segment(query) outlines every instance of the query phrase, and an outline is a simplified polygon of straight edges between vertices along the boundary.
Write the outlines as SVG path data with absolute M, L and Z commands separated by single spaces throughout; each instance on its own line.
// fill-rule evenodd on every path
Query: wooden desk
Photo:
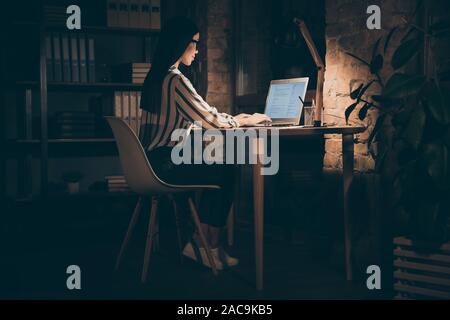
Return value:
M 343 126 L 339 127 L 273 127 L 278 130 L 280 137 L 287 136 L 295 137 L 296 136 L 311 136 L 329 134 L 342 134 L 343 170 L 343 188 L 345 251 L 346 279 L 352 281 L 351 248 L 351 232 L 349 202 L 349 188 L 352 182 L 353 176 L 354 145 L 353 142 L 354 134 L 365 131 L 365 127 L 356 127 Z M 255 241 L 256 279 L 256 286 L 257 290 L 263 290 L 263 256 L 264 218 L 264 177 L 261 173 L 262 164 L 258 161 L 253 166 L 253 183 L 254 215 Z M 272 129 L 269 127 L 263 128 L 259 127 L 252 129 Z M 241 129 L 230 129 L 233 130 L 245 130 L 250 128 L 243 128 Z

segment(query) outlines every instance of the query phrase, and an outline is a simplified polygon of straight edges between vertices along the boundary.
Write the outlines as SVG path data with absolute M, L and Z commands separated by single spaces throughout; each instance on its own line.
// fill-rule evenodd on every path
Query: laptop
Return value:
M 304 104 L 309 78 L 305 77 L 306 78 L 297 78 L 277 80 L 272 80 L 270 86 L 266 101 L 265 109 L 264 113 L 272 119 L 272 124 L 259 124 L 256 126 L 295 126 L 299 125 L 300 120 Z

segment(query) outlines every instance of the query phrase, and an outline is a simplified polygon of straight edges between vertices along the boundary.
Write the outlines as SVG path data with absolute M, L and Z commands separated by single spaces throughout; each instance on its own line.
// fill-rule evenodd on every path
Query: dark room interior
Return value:
M 38 1 L 5 1 L 1 10 L 1 27 L 0 158 L 0 300 L 27 299 L 274 300 L 450 300 L 450 9 L 448 1 L 408 0 L 314 0 L 42 0 Z M 232 152 L 222 144 L 227 164 L 190 164 L 174 169 L 174 129 L 186 133 L 183 139 L 195 139 L 197 134 L 215 130 L 228 143 L 228 133 L 235 135 Z M 157 152 L 171 150 L 171 162 L 167 164 Z M 214 143 L 200 142 L 200 156 Z M 240 149 L 244 150 L 243 163 L 235 163 Z M 263 161 L 263 153 L 270 153 L 270 163 Z M 215 148 L 212 158 L 222 154 Z

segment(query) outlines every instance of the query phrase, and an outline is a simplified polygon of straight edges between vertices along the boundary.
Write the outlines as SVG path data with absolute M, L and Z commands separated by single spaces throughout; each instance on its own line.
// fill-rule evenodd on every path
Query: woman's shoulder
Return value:
M 166 81 L 173 79 L 171 82 L 176 85 L 183 83 L 185 85 L 189 87 L 192 87 L 192 85 L 189 79 L 182 73 L 177 69 L 175 70 L 169 70 L 165 78 Z
M 183 76 L 182 73 L 177 69 L 169 69 L 165 77 L 166 80 L 170 78 L 177 79 L 183 78 L 181 77 Z

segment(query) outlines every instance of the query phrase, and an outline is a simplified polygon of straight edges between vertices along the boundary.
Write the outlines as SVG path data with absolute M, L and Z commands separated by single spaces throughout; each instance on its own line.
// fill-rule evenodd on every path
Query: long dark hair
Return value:
M 161 105 L 161 97 L 162 83 L 169 69 L 183 54 L 195 34 L 199 32 L 198 28 L 194 22 L 184 17 L 173 17 L 163 27 L 160 34 L 158 43 L 151 66 L 151 70 L 146 77 L 143 87 L 141 103 L 141 108 L 152 113 L 159 113 Z

